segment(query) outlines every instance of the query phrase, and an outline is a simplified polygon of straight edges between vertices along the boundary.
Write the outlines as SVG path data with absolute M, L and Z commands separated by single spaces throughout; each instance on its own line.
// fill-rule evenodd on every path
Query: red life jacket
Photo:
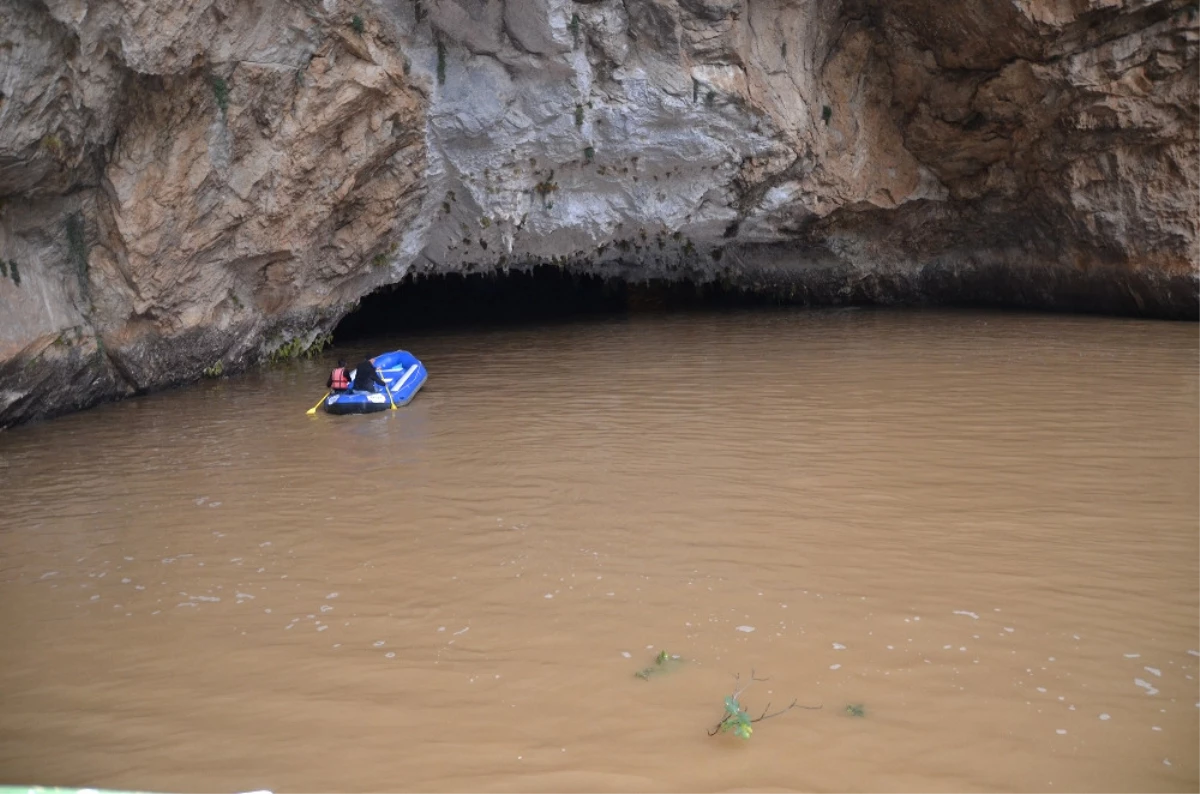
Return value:
M 333 390 L 342 391 L 349 389 L 350 385 L 350 381 L 344 367 L 340 367 L 334 369 L 331 375 L 331 387 Z

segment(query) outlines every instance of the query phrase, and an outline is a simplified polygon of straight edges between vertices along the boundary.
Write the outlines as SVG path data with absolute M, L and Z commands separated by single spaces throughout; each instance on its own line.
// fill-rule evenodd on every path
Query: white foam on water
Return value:
M 1067 734 L 1067 730 L 1063 729 L 1059 728 L 1061 729 L 1056 729 L 1056 734 L 1060 735 L 1064 735 Z
M 979 615 L 974 612 L 963 610 L 956 610 L 951 614 L 966 616 L 971 618 L 977 620 L 979 619 Z
M 96 594 L 90 597 L 91 602 L 92 601 L 96 601 L 100 599 L 100 595 Z
M 338 597 L 340 593 L 336 592 L 332 592 L 327 595 L 326 598 L 328 600 L 334 599 Z
M 740 625 L 734 629 L 740 632 L 749 633 L 755 631 L 755 627 L 746 625 Z
M 326 625 L 320 625 L 316 628 L 318 632 L 322 632 L 330 628 Z
M 554 597 L 552 593 L 546 593 L 544 596 L 545 599 L 553 599 L 553 597 Z
M 1036 690 L 1040 693 L 1046 693 L 1048 690 L 1044 687 L 1037 687 Z
M 1172 765 L 1169 759 L 1164 758 L 1162 763 L 1166 766 L 1170 766 Z
M 121 583 L 123 584 L 127 584 L 131 583 L 131 579 L 127 577 L 123 578 L 122 577 Z
M 326 613 L 333 610 L 333 607 L 330 605 L 322 605 L 319 610 L 322 613 Z
M 1128 659 L 1133 659 L 1140 658 L 1140 653 L 1126 653 L 1122 655 Z
M 466 633 L 469 631 L 469 627 L 465 627 L 460 630 L 456 632 L 454 632 L 454 636 L 458 636 Z
M 624 658 L 631 658 L 631 653 L 627 651 L 622 651 L 621 654 Z
M 1162 730 L 1163 729 L 1159 726 L 1152 726 L 1151 731 L 1161 732 Z
M 446 626 L 439 626 L 437 630 L 440 633 L 445 631 L 446 630 Z
M 252 600 L 256 597 L 251 594 L 244 593 L 240 592 L 235 592 L 235 598 L 240 599 L 247 599 Z
M 1194 649 L 1190 649 L 1187 651 L 1187 655 L 1188 654 L 1195 657 L 1200 657 L 1200 651 L 1198 651 Z
M 1145 666 L 1144 669 L 1146 671 L 1157 677 L 1161 677 L 1161 670 L 1150 666 Z
M 841 664 L 832 664 L 829 669 L 832 670 L 837 670 L 841 668 Z
M 395 658 L 396 655 L 395 652 L 388 652 L 384 654 L 385 658 Z
M 386 643 L 386 642 L 382 640 L 378 640 L 373 643 L 373 647 L 383 647 Z
M 1015 632 L 1015 628 L 1011 627 L 1004 627 L 1004 631 L 1008 633 L 1012 633 Z
M 952 647 L 953 646 L 948 644 L 943 646 L 943 650 L 948 650 L 952 648 Z
M 834 650 L 843 650 L 847 647 L 840 643 L 834 642 L 832 646 Z
M 1146 689 L 1148 695 L 1153 695 L 1157 694 L 1159 690 L 1143 679 L 1139 678 L 1135 678 L 1134 681 L 1135 685 Z
M 1111 717 L 1108 713 L 1101 713 L 1098 718 L 1102 721 L 1108 721 L 1112 718 Z

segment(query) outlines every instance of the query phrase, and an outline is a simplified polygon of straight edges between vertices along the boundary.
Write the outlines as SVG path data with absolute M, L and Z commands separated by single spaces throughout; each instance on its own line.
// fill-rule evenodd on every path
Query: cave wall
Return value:
M 1194 5 L 1176 0 L 642 0 L 179 0 L 0 0 L 0 361 L 0 427 L 294 353 L 323 338 L 364 294 L 410 276 L 549 265 L 606 277 L 717 282 L 804 303 L 959 302 L 1195 319 L 1198 313 L 1197 247 L 1200 22 Z

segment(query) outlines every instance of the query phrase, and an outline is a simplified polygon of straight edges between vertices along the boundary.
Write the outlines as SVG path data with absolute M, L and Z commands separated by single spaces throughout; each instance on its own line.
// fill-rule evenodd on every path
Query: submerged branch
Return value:
M 707 734 L 711 737 L 722 731 L 729 723 L 739 721 L 752 723 L 757 723 L 767 719 L 779 716 L 795 708 L 810 710 L 821 710 L 821 705 L 814 706 L 800 705 L 798 699 L 794 699 L 789 706 L 773 713 L 769 711 L 771 705 L 769 700 L 760 717 L 747 720 L 743 719 L 746 709 L 740 705 L 739 697 L 755 682 L 762 682 L 770 679 L 764 678 L 757 678 L 752 670 L 749 682 L 740 687 L 740 673 L 735 675 L 735 690 L 726 702 L 727 707 L 726 712 L 720 721 Z M 735 707 L 737 712 L 731 711 Z

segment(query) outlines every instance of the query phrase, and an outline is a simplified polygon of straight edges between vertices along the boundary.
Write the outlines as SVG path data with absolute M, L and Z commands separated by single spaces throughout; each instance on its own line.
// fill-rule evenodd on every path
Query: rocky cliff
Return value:
M 413 274 L 554 265 L 617 277 L 714 280 L 806 303 L 951 300 L 1195 319 L 1200 306 L 1196 258 L 1200 185 L 1197 10 L 1184 0 L 358 0 L 0 0 L 0 427 L 296 352 L 320 340 L 363 294 Z

